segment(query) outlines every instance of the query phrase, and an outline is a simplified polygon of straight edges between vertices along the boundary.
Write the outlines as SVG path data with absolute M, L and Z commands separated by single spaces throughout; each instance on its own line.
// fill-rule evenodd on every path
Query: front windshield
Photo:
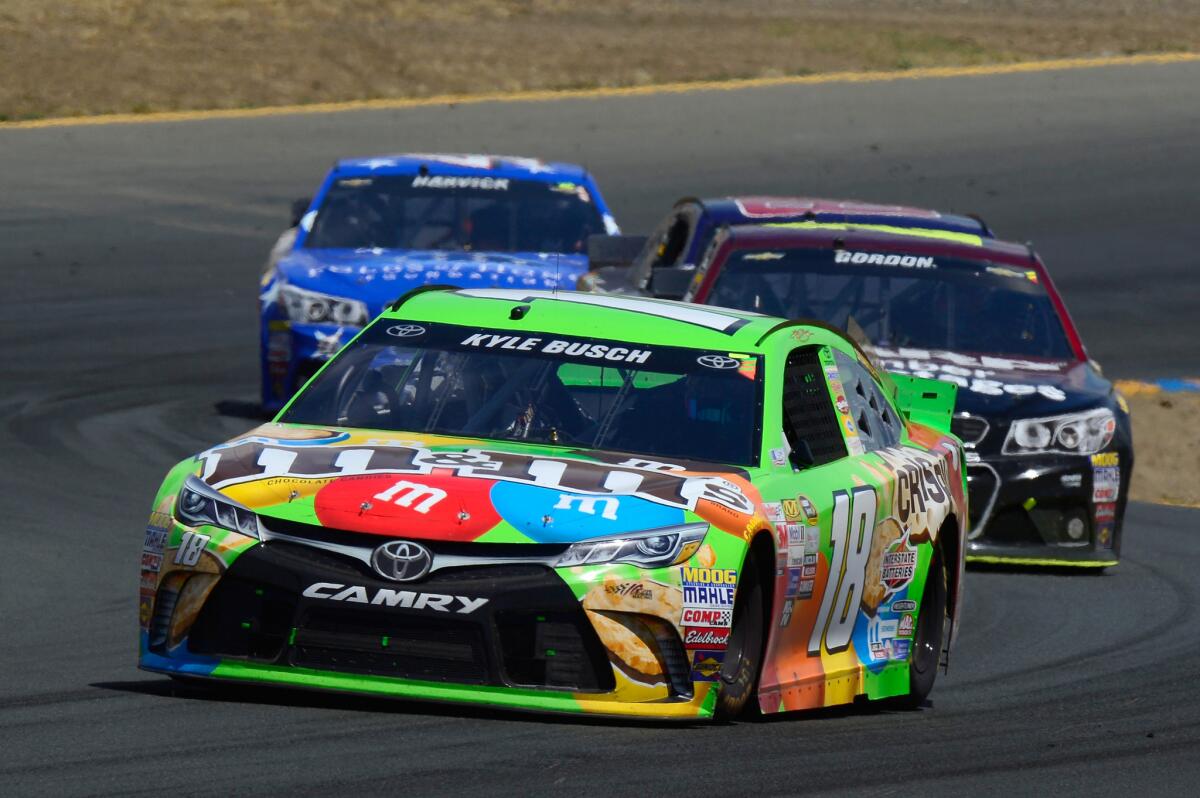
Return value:
M 293 402 L 280 420 L 285 422 L 471 437 L 629 452 L 653 459 L 665 458 L 755 466 L 758 452 L 762 375 L 760 356 L 596 339 L 381 319 L 345 348 Z
M 797 249 L 764 251 L 734 250 L 721 270 L 706 303 L 786 317 L 816 319 L 848 331 L 856 325 L 874 345 L 889 347 L 906 347 L 1052 359 L 1072 359 L 1074 355 L 1052 303 L 1034 271 L 974 260 L 824 249 Z
M 585 253 L 588 235 L 605 233 L 602 217 L 585 185 L 571 182 L 552 183 L 504 178 L 420 175 L 339 178 L 328 190 L 303 245 L 307 248 L 372 248 L 495 252 L 538 252 Z

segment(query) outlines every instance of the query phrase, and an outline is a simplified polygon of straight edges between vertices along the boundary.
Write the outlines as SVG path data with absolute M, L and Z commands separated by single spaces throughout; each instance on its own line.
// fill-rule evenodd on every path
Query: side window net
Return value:
M 839 422 L 833 410 L 818 354 L 818 347 L 806 347 L 790 352 L 785 368 L 783 394 L 783 410 L 784 432 L 790 444 L 795 448 L 801 440 L 807 442 L 816 466 L 842 458 L 846 453 Z

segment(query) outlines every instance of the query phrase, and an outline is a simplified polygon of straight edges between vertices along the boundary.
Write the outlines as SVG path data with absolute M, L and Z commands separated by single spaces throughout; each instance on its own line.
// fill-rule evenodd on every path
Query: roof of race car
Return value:
M 869 224 L 953 231 L 991 237 L 991 230 L 980 220 L 963 215 L 946 214 L 933 210 L 905 206 L 876 204 L 854 201 L 799 197 L 753 196 L 740 196 L 692 200 L 680 200 L 677 205 L 692 201 L 698 202 L 718 223 L 747 224 L 763 224 L 794 221 Z
M 392 174 L 403 175 L 416 173 L 424 167 L 437 174 L 471 175 L 539 180 L 582 179 L 587 176 L 586 169 L 576 164 L 543 161 L 527 157 L 474 154 L 437 154 L 408 153 L 339 160 L 334 167 L 337 172 L 346 176 Z
M 801 248 L 862 250 L 921 255 L 937 255 L 966 259 L 997 261 L 1029 268 L 1038 268 L 1038 262 L 1027 246 L 971 234 L 929 229 L 908 229 L 904 228 L 882 229 L 878 227 L 847 224 L 800 223 L 779 225 L 737 226 L 730 228 L 727 245 L 735 249 L 784 249 Z
M 760 338 L 786 320 L 749 312 L 667 300 L 620 295 L 512 289 L 460 289 L 425 287 L 398 299 L 380 317 L 397 320 L 440 322 L 485 328 L 518 329 L 705 349 L 729 351 L 758 351 Z M 831 342 L 844 337 L 820 324 L 812 327 L 819 336 L 828 336 Z M 521 304 L 530 307 L 525 313 L 512 312 Z

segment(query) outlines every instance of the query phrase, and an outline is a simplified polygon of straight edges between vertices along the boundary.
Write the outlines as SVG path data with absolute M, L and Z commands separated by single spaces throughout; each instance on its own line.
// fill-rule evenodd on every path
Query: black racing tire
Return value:
M 948 588 L 947 575 L 940 553 L 935 551 L 926 580 L 910 654 L 909 695 L 897 697 L 894 703 L 900 709 L 915 710 L 923 705 L 933 688 L 940 663 L 945 631 L 948 623 Z
M 728 720 L 758 714 L 759 708 L 756 695 L 765 649 L 766 603 L 760 568 L 753 550 L 747 557 L 741 573 L 733 612 L 731 634 L 719 678 L 719 693 L 714 713 L 716 720 Z

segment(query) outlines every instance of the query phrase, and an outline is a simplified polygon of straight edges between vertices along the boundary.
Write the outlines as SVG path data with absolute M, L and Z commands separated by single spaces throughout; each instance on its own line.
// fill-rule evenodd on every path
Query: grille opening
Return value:
M 1008 508 L 997 513 L 989 520 L 986 531 L 986 536 L 989 542 L 1005 545 L 1044 545 L 1045 543 L 1027 512 L 1021 508 Z
M 230 656 L 262 661 L 276 661 L 280 655 L 289 634 L 295 599 L 295 595 L 275 587 L 259 586 L 235 577 L 225 576 L 213 590 L 191 629 L 188 639 L 188 648 L 192 653 Z
M 615 682 L 602 645 L 594 631 L 579 612 L 510 611 L 497 613 L 496 621 L 506 678 L 514 685 L 551 687 L 584 691 L 608 691 L 614 689 Z
M 308 610 L 298 625 L 289 658 L 292 665 L 367 674 L 435 681 L 481 684 L 488 683 L 488 663 L 481 629 L 472 623 L 428 619 L 400 614 L 368 613 L 323 608 Z

